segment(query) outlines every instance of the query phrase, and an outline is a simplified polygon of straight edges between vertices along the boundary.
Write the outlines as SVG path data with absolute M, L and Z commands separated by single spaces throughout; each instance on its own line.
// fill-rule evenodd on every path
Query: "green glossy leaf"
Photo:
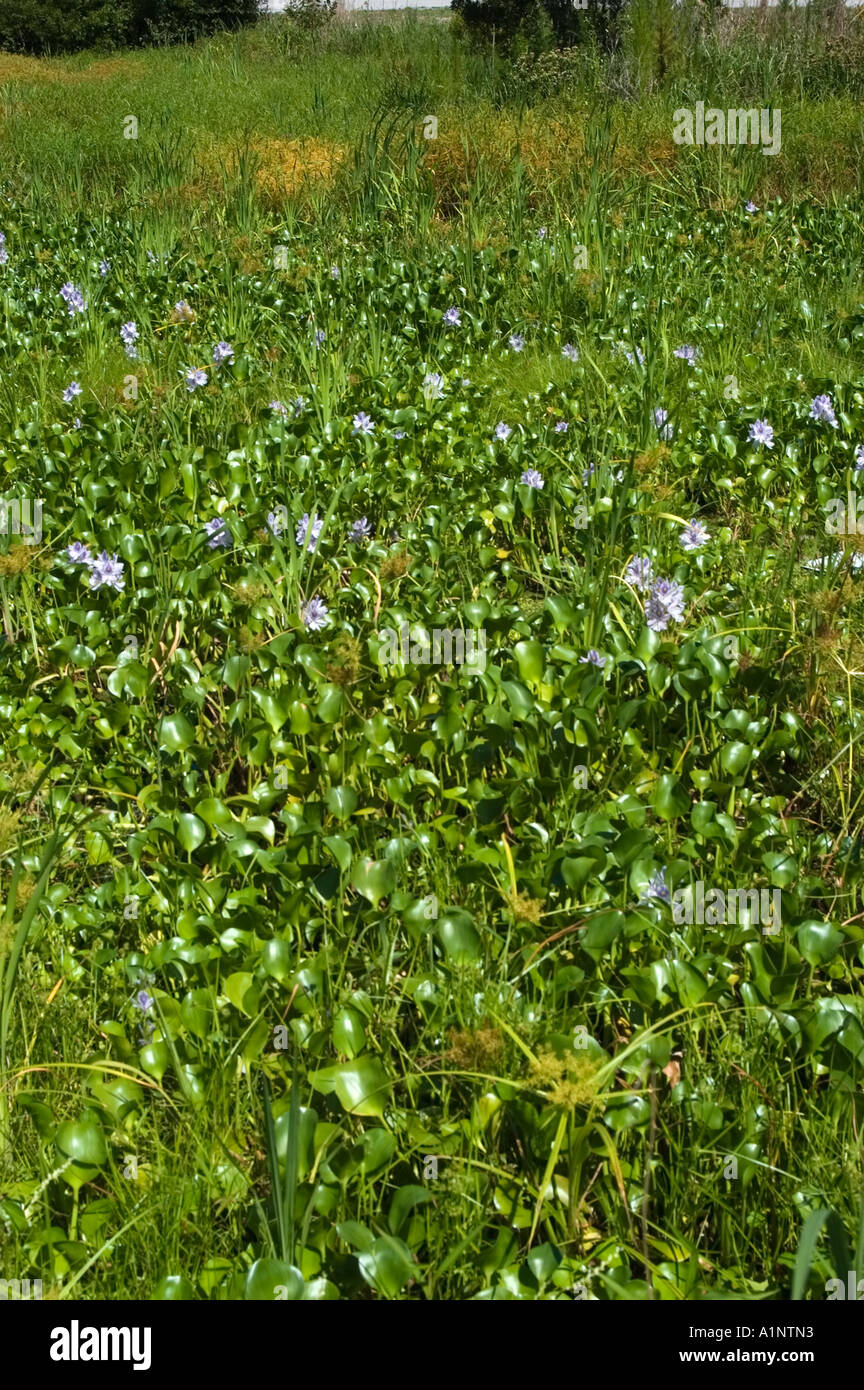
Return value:
M 304 1298 L 305 1282 L 299 1269 L 288 1262 L 276 1259 L 264 1258 L 255 1261 L 248 1271 L 244 1289 L 244 1299 L 248 1301 L 299 1301 Z
M 177 837 L 183 849 L 190 853 L 206 841 L 207 837 L 207 828 L 203 821 L 193 814 L 187 812 L 180 815 L 177 822 Z
M 542 678 L 545 662 L 545 653 L 541 644 L 536 641 L 520 641 L 514 646 L 513 653 L 518 665 L 520 677 L 523 681 L 538 683 Z
M 265 943 L 261 953 L 261 963 L 266 973 L 283 983 L 289 978 L 294 967 L 294 954 L 288 942 L 280 939 L 275 939 Z
M 364 1056 L 357 1059 L 319 1070 L 310 1076 L 310 1082 L 315 1089 L 325 1094 L 334 1093 L 346 1111 L 361 1116 L 382 1117 L 385 1105 L 389 1099 L 390 1085 L 381 1062 L 376 1057 Z
M 349 786 L 338 786 L 329 788 L 326 798 L 328 809 L 338 819 L 344 821 L 352 815 L 358 804 L 358 798 L 356 792 Z
M 474 924 L 473 918 L 464 911 L 451 910 L 441 915 L 437 921 L 437 935 L 446 952 L 448 958 L 456 964 L 466 964 L 479 960 L 481 953 L 481 941 Z
M 411 1213 L 417 1206 L 431 1201 L 431 1193 L 427 1188 L 416 1185 L 407 1185 L 399 1188 L 396 1193 L 391 1204 L 388 1223 L 391 1234 L 398 1237 L 402 1232 Z
M 159 746 L 171 752 L 180 752 L 194 742 L 195 732 L 192 726 L 183 714 L 177 714 L 162 719 L 159 726 Z
M 107 1161 L 108 1153 L 103 1132 L 96 1120 L 82 1119 L 62 1124 L 56 1134 L 55 1143 L 60 1158 L 73 1160 L 72 1165 L 67 1171 L 68 1181 L 89 1181 Z
M 656 814 L 664 820 L 670 820 L 686 814 L 690 808 L 690 799 L 681 781 L 671 774 L 664 774 L 658 778 L 651 796 L 651 804 Z
M 352 886 L 374 906 L 378 905 L 381 900 L 390 896 L 396 885 L 396 873 L 393 864 L 387 860 L 360 859 L 354 862 L 351 878 Z
M 151 1296 L 151 1301 L 193 1301 L 196 1296 L 194 1287 L 186 1277 L 181 1275 L 169 1275 L 163 1277 L 156 1285 Z
M 800 952 L 809 965 L 814 966 L 825 965 L 836 956 L 845 939 L 843 934 L 828 922 L 812 921 L 801 924 L 797 932 L 797 941 Z
M 240 1011 L 248 1016 L 253 1016 L 257 1010 L 258 994 L 252 974 L 247 972 L 235 972 L 228 976 L 223 985 L 224 991 L 231 1003 Z
M 738 741 L 734 741 L 725 745 L 722 751 L 720 762 L 724 771 L 734 776 L 742 774 L 748 767 L 752 759 L 753 751 L 748 744 Z
M 403 1242 L 392 1236 L 383 1236 L 376 1240 L 370 1249 L 358 1255 L 358 1263 L 363 1277 L 370 1286 L 385 1297 L 396 1298 L 407 1283 L 418 1272 L 408 1248 Z
M 341 1008 L 334 1018 L 332 1032 L 333 1042 L 338 1052 L 354 1058 L 363 1050 L 366 1040 L 366 1034 L 362 1015 L 354 1008 Z

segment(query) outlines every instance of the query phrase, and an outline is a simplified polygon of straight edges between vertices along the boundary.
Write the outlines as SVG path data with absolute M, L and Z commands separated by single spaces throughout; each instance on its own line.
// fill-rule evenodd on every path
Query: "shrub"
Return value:
M 532 102 L 553 96 L 566 89 L 575 87 L 585 73 L 585 55 L 572 48 L 562 51 L 558 50 L 544 53 L 536 57 L 527 54 L 516 56 L 511 69 L 512 90 L 524 101 Z
M 58 0 L 4 0 L 0 10 L 0 48 L 39 55 L 48 53 L 67 52 L 90 47 L 111 47 L 128 42 L 133 19 L 133 0 L 79 0 L 74 8 Z
M 133 32 L 131 38 L 133 42 L 177 42 L 211 33 L 221 28 L 233 29 L 256 20 L 261 8 L 257 0 L 133 0 L 134 10 Z
M 336 9 L 336 0 L 288 0 L 287 13 L 296 21 L 300 28 L 307 32 L 316 33 L 326 26 L 334 16 Z
M 496 42 L 517 53 L 542 52 L 553 45 L 542 43 L 544 32 L 550 32 L 558 46 L 565 47 L 595 38 L 608 48 L 614 47 L 618 40 L 620 16 L 626 0 L 587 0 L 581 9 L 574 0 L 531 0 L 526 6 L 526 0 L 452 0 L 452 7 L 475 40 L 489 41 L 494 33 Z
M 176 42 L 225 28 L 232 29 L 254 21 L 260 13 L 259 0 L 77 0 L 73 6 L 66 0 L 4 0 L 0 12 L 0 48 L 39 55 L 151 42 Z

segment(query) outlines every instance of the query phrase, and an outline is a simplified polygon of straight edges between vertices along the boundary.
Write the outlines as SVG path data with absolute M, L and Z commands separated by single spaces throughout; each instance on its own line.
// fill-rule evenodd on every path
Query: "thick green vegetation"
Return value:
M 315 35 L 288 21 L 181 49 L 47 63 L 2 56 L 0 251 L 0 607 L 0 1271 L 67 1298 L 663 1299 L 824 1297 L 826 1279 L 860 1266 L 864 934 L 860 683 L 864 669 L 864 604 L 857 528 L 835 524 L 864 460 L 864 302 L 855 30 L 773 15 L 746 29 L 681 14 L 659 49 L 637 14 L 619 51 L 492 57 L 444 20 L 342 21 Z M 697 102 L 783 108 L 783 149 L 676 147 L 672 111 Z M 453 633 L 474 637 L 483 655 L 465 663 Z M 435 629 L 454 644 L 436 658 Z

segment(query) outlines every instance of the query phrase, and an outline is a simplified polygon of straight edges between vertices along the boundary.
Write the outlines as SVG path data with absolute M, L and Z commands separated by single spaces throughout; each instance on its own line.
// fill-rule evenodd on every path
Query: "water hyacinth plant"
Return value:
M 864 911 L 864 548 L 856 489 L 864 464 L 864 225 L 860 205 L 861 40 L 854 16 L 783 8 L 718 16 L 708 6 L 625 12 L 547 4 L 514 33 L 483 34 L 435 13 L 333 16 L 306 5 L 216 37 L 73 58 L 2 53 L 0 254 L 0 1275 L 41 1278 L 48 1300 L 652 1302 L 652 1328 L 684 1302 L 815 1302 L 854 1266 L 862 1190 Z M 776 155 L 673 143 L 672 114 L 688 90 L 784 109 L 784 143 Z

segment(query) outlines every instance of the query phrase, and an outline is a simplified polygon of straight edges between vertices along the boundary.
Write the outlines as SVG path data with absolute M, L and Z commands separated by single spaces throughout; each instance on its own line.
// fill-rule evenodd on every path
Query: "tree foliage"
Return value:
M 76 0 L 72 5 L 66 0 L 2 0 L 0 7 L 0 49 L 35 54 L 66 53 L 88 48 L 104 48 L 151 42 L 174 42 L 196 37 L 223 28 L 232 29 L 255 21 L 260 11 L 259 0 Z
M 565 46 L 596 39 L 606 47 L 614 47 L 618 36 L 618 22 L 626 0 L 588 0 L 580 6 L 577 0 L 452 0 L 452 8 L 461 18 L 470 32 L 479 40 L 491 40 L 494 31 L 496 42 L 508 48 L 518 41 L 535 49 L 545 47 L 544 36 L 549 35 L 553 45 Z

